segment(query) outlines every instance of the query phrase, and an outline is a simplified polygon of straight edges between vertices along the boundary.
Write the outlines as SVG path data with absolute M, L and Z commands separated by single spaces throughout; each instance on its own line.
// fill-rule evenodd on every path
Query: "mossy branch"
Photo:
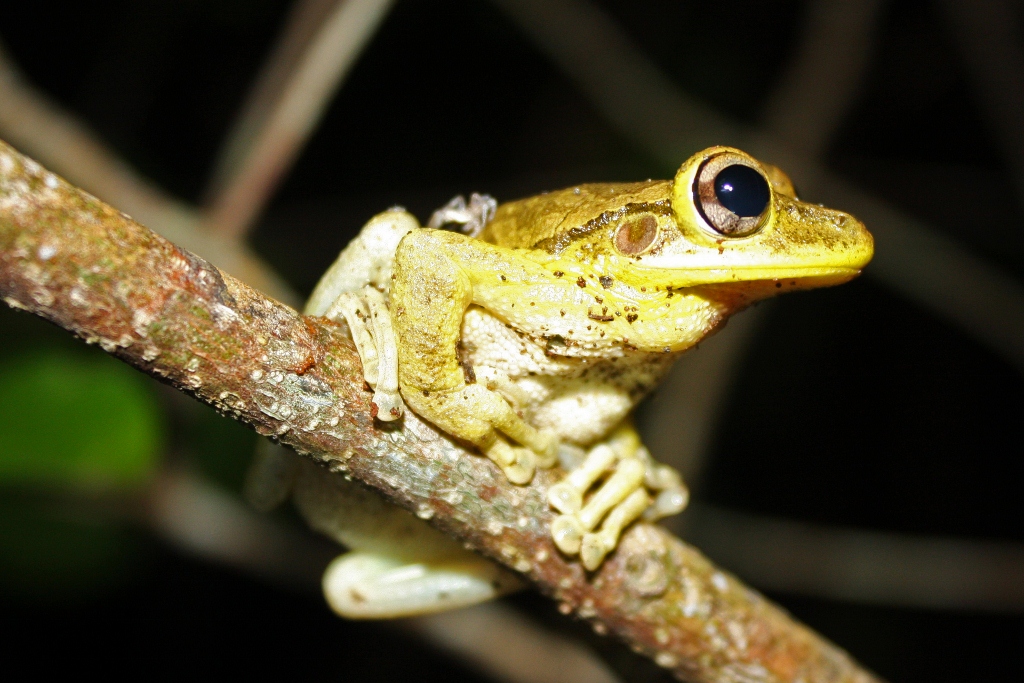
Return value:
M 496 561 L 522 574 L 559 603 L 562 611 L 590 621 L 598 632 L 611 632 L 685 681 L 742 681 L 828 683 L 878 681 L 844 653 L 659 527 L 635 524 L 599 571 L 589 574 L 554 548 L 547 529 L 552 517 L 542 495 L 551 473 L 541 473 L 530 487 L 512 486 L 488 460 L 466 451 L 411 414 L 395 427 L 373 421 L 357 355 L 339 326 L 325 318 L 307 317 L 265 296 L 140 225 L 0 142 L 0 296 L 10 306 L 36 314 L 243 423 L 296 449 L 342 476 L 354 477 Z

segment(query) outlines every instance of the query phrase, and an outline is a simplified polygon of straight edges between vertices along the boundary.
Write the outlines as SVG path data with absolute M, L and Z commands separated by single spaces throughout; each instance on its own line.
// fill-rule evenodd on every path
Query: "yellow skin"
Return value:
M 491 458 L 515 484 L 529 482 L 536 466 L 551 467 L 560 457 L 569 474 L 549 491 L 550 503 L 561 513 L 551 529 L 558 547 L 593 570 L 614 547 L 623 528 L 639 516 L 654 518 L 680 510 L 686 503 L 686 491 L 673 469 L 652 462 L 629 423 L 629 412 L 658 381 L 676 357 L 719 328 L 730 315 L 759 300 L 783 292 L 842 283 L 856 276 L 872 257 L 873 240 L 862 224 L 848 214 L 799 201 L 785 174 L 732 148 L 715 146 L 686 160 L 672 181 L 583 185 L 500 205 L 495 212 L 474 200 L 475 211 L 449 204 L 431 223 L 468 222 L 475 237 L 448 230 L 421 228 L 409 214 L 395 209 L 373 219 L 322 279 L 306 308 L 311 313 L 347 320 L 361 354 L 379 419 L 397 419 L 406 403 L 415 413 Z M 738 165 L 756 171 L 766 187 L 764 212 L 744 219 L 723 208 L 708 184 L 721 169 Z M 370 615 L 379 617 L 444 607 L 434 606 Z M 351 611 L 331 600 L 340 613 Z

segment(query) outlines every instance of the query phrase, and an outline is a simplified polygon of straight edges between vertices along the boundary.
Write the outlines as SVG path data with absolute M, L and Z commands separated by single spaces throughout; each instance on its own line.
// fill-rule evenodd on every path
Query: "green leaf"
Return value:
M 100 492 L 137 486 L 145 482 L 155 469 L 162 441 L 160 411 L 146 380 L 134 370 L 107 357 L 94 357 L 50 351 L 22 355 L 7 359 L 0 367 L 0 484 Z

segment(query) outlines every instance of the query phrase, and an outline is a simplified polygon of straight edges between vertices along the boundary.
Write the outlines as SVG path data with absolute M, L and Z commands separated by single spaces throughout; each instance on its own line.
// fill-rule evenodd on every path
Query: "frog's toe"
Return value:
M 603 562 L 608 553 L 612 551 L 617 543 L 617 538 L 609 538 L 608 534 L 598 533 L 587 533 L 583 538 L 579 548 L 580 559 L 586 570 L 591 571 L 596 570 Z
M 623 529 L 643 514 L 652 501 L 644 489 L 637 489 L 611 511 L 603 523 L 599 532 L 585 534 L 582 539 L 580 550 L 580 557 L 585 569 L 592 571 L 599 567 L 608 553 L 614 550 L 617 545 Z
M 485 194 L 473 193 L 468 204 L 462 195 L 454 197 L 448 204 L 434 212 L 427 227 L 438 229 L 453 224 L 458 225 L 461 232 L 471 237 L 477 237 L 483 230 L 493 217 L 497 209 L 497 201 L 492 197 Z
M 552 537 L 559 550 L 568 555 L 574 555 L 580 552 L 582 539 L 587 531 L 575 514 L 561 514 L 552 522 L 551 529 Z
M 680 486 L 658 492 L 652 504 L 644 513 L 643 518 L 648 521 L 653 521 L 676 514 L 685 509 L 689 501 L 689 491 L 685 486 Z
M 404 413 L 404 403 L 398 390 L 390 391 L 383 390 L 378 384 L 377 389 L 374 394 L 372 401 L 374 408 L 374 416 L 381 421 L 393 421 L 399 419 Z
M 670 466 L 658 463 L 653 460 L 646 448 L 641 447 L 637 452 L 637 456 L 645 465 L 646 469 L 644 483 L 655 495 L 654 503 L 644 512 L 644 518 L 649 521 L 655 520 L 681 512 L 687 505 L 689 501 L 689 492 L 678 471 Z
M 528 483 L 532 480 L 536 467 L 536 458 L 533 452 L 529 449 L 521 447 L 514 447 L 499 437 L 488 448 L 484 449 L 485 455 L 497 464 L 512 484 L 522 485 Z
M 535 451 L 537 468 L 549 469 L 555 466 L 559 461 L 559 451 L 560 441 L 555 433 L 548 430 L 538 430 L 538 447 Z
M 581 511 L 583 504 L 583 493 L 579 490 L 572 486 L 570 482 L 564 480 L 548 488 L 547 497 L 550 505 L 561 513 L 566 514 L 571 514 Z
M 537 462 L 536 456 L 530 449 L 518 447 L 512 447 L 515 457 L 515 461 L 510 465 L 501 468 L 512 484 L 520 485 L 528 484 L 532 479 L 536 470 Z
M 548 500 L 553 507 L 563 513 L 575 513 L 581 510 L 585 493 L 600 477 L 604 475 L 615 461 L 616 455 L 610 447 L 603 443 L 591 449 L 580 464 L 573 469 L 565 479 L 549 488 L 548 495 Z

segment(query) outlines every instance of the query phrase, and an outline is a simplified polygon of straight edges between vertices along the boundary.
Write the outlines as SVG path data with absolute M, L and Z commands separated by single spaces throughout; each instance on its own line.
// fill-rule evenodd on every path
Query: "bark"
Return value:
M 41 316 L 140 369 L 311 458 L 339 475 L 357 479 L 483 554 L 521 574 L 560 605 L 560 610 L 591 622 L 596 631 L 614 634 L 684 680 L 698 682 L 781 682 L 826 683 L 879 681 L 843 652 L 661 528 L 640 523 L 627 530 L 619 548 L 596 573 L 588 573 L 556 550 L 547 531 L 552 517 L 542 493 L 558 474 L 543 471 L 530 486 L 512 486 L 488 460 L 462 448 L 410 413 L 396 426 L 373 421 L 357 355 L 340 326 L 324 318 L 307 317 L 251 288 L 64 181 L 0 141 L 0 296 L 8 305 Z

